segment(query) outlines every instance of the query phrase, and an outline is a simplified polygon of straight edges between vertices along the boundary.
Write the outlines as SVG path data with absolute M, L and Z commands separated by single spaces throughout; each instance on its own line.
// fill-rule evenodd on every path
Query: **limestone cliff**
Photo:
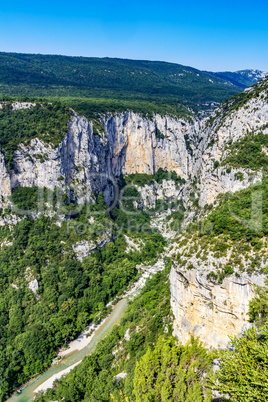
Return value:
M 259 92 L 253 96 L 239 107 L 234 107 L 236 101 L 233 99 L 227 101 L 212 113 L 210 117 L 201 121 L 200 126 L 198 144 L 195 148 L 193 159 L 193 175 L 199 179 L 200 200 L 199 204 L 203 206 L 207 203 L 213 203 L 219 194 L 230 191 L 234 192 L 247 187 L 253 182 L 257 181 L 261 179 L 261 172 L 252 172 L 248 170 L 242 169 L 244 179 L 239 181 L 236 177 L 237 169 L 234 169 L 229 173 L 221 167 L 215 169 L 215 163 L 220 162 L 226 158 L 228 150 L 227 144 L 230 142 L 234 143 L 250 132 L 256 134 L 261 131 L 264 134 L 268 134 L 268 112 L 267 81 L 258 83 Z M 249 88 L 245 91 L 249 93 L 253 91 L 253 88 Z
M 224 279 L 221 284 L 209 280 L 196 269 L 187 271 L 184 271 L 174 264 L 173 264 L 170 275 L 171 289 L 171 306 L 175 317 L 174 328 L 174 333 L 183 344 L 189 341 L 192 335 L 199 338 L 208 347 L 222 348 L 226 347 L 229 341 L 229 336 L 234 336 L 242 332 L 245 328 L 249 326 L 248 321 L 249 302 L 255 295 L 254 284 L 263 285 L 264 281 L 263 275 L 256 275 L 250 276 L 246 274 L 242 274 L 239 278 L 234 275 Z
M 160 168 L 176 171 L 181 177 L 188 178 L 191 170 L 191 157 L 184 138 L 186 132 L 190 137 L 195 128 L 188 123 L 168 117 L 155 116 L 153 121 L 144 118 L 131 112 L 127 112 L 123 114 L 102 118 L 106 134 L 93 135 L 93 123 L 75 113 L 69 124 L 68 131 L 60 145 L 54 148 L 38 139 L 32 139 L 29 145 L 20 145 L 14 156 L 14 169 L 9 172 L 5 166 L 3 155 L 0 155 L 1 172 L 0 177 L 0 187 L 1 203 L 5 202 L 15 186 L 34 186 L 52 188 L 58 187 L 72 191 L 80 204 L 86 200 L 92 201 L 96 193 L 103 192 L 108 203 L 112 201 L 114 196 L 112 183 L 121 173 L 126 174 L 138 172 L 152 174 Z M 161 132 L 161 138 L 157 138 L 157 132 Z
M 10 172 L 6 167 L 3 155 L 0 155 L 0 207 L 5 206 L 12 191 L 17 186 L 37 186 L 52 189 L 59 187 L 66 191 L 81 204 L 86 200 L 94 202 L 96 194 L 103 192 L 108 205 L 114 198 L 114 182 L 121 174 L 140 173 L 154 174 L 159 168 L 175 172 L 186 180 L 186 184 L 178 188 L 174 183 L 169 181 L 139 188 L 145 208 L 154 208 L 158 199 L 182 199 L 185 206 L 191 206 L 191 192 L 199 201 L 199 205 L 212 204 L 220 193 L 233 192 L 247 187 L 262 178 L 262 171 L 252 172 L 247 169 L 239 169 L 244 174 L 242 179 L 237 177 L 237 168 L 228 171 L 218 164 L 226 157 L 228 141 L 236 141 L 249 131 L 255 133 L 261 131 L 268 135 L 268 112 L 267 89 L 260 84 L 258 88 L 258 95 L 250 97 L 237 107 L 233 99 L 216 109 L 209 118 L 189 122 L 169 117 L 156 115 L 152 120 L 131 112 L 102 117 L 103 133 L 96 134 L 93 129 L 93 123 L 75 113 L 70 120 L 67 133 L 59 145 L 54 147 L 37 139 L 32 139 L 29 145 L 20 145 L 14 155 L 14 168 Z M 234 275 L 224 279 L 221 284 L 210 281 L 205 275 L 200 273 L 202 267 L 194 265 L 193 269 L 183 271 L 179 265 L 172 268 L 171 277 L 172 308 L 176 318 L 175 331 L 181 341 L 186 341 L 192 333 L 199 336 L 208 345 L 225 346 L 228 341 L 228 335 L 237 335 L 247 321 L 248 304 L 254 293 L 253 284 L 263 280 L 243 274 L 239 278 Z M 13 110 L 32 106 L 29 104 L 13 104 Z M 189 214 L 186 223 L 193 217 Z M 88 246 L 87 253 L 92 249 Z
M 207 346 L 220 347 L 226 347 L 230 336 L 238 335 L 248 324 L 249 301 L 255 296 L 255 284 L 262 286 L 264 282 L 263 270 L 267 265 L 267 238 L 264 242 L 262 250 L 258 252 L 252 248 L 247 256 L 240 248 L 239 242 L 229 243 L 226 253 L 212 253 L 198 238 L 185 238 L 176 252 L 175 261 L 170 274 L 171 292 L 171 305 L 175 317 L 174 326 L 174 333 L 183 344 L 188 341 L 191 335 L 198 336 Z M 218 164 L 228 156 L 228 143 L 233 143 L 249 133 L 257 134 L 261 133 L 268 135 L 268 109 L 267 80 L 264 86 L 261 82 L 257 91 L 250 97 L 252 89 L 248 89 L 249 99 L 237 107 L 232 100 L 221 106 L 213 113 L 210 119 L 203 120 L 200 124 L 200 137 L 194 150 L 192 164 L 193 168 L 192 175 L 197 178 L 196 188 L 200 196 L 198 205 L 212 204 L 220 193 L 239 191 L 262 179 L 263 173 L 262 169 L 254 171 L 242 167 L 238 169 L 233 168 L 227 169 Z M 222 281 L 214 280 L 212 273 L 219 273 L 228 265 L 231 258 L 236 265 L 232 275 L 226 276 Z M 237 181 L 238 171 L 242 174 Z M 250 274 L 254 265 L 255 272 Z
M 200 197 L 199 204 L 213 203 L 220 192 L 235 191 L 250 185 L 249 172 L 245 172 L 243 181 L 237 179 L 234 171 L 227 173 L 214 168 L 214 162 L 223 159 L 226 143 L 231 139 L 236 140 L 251 130 L 263 129 L 264 133 L 268 132 L 267 124 L 268 118 L 268 99 L 261 95 L 258 99 L 253 98 L 242 107 L 230 114 L 224 114 L 221 105 L 209 118 L 189 122 L 167 116 L 164 117 L 157 115 L 151 120 L 131 112 L 102 117 L 102 122 L 105 132 L 98 135 L 94 134 L 93 123 L 75 113 L 69 123 L 68 131 L 60 145 L 55 148 L 39 139 L 32 139 L 29 145 L 20 145 L 14 156 L 14 169 L 9 172 L 5 166 L 3 155 L 0 155 L 0 203 L 4 205 L 13 188 L 19 185 L 46 187 L 52 189 L 59 187 L 73 193 L 80 204 L 86 200 L 93 201 L 96 193 L 103 192 L 108 203 L 114 198 L 112 182 L 121 174 L 138 173 L 153 174 L 160 168 L 175 172 L 187 181 L 196 180 Z M 31 108 L 31 103 L 12 103 L 12 110 Z M 172 196 L 177 196 L 176 190 Z M 257 175 L 255 181 L 261 176 Z

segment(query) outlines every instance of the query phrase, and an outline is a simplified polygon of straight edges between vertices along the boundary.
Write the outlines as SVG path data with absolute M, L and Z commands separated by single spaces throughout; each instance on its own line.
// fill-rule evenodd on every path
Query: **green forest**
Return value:
M 106 101 L 110 104 L 112 112 L 113 105 L 124 105 L 126 110 L 127 102 L 134 103 L 141 111 L 146 104 L 152 110 L 172 111 L 178 114 L 188 115 L 186 107 L 190 107 L 197 112 L 201 109 L 207 109 L 206 102 L 221 102 L 230 96 L 241 91 L 241 87 L 229 83 L 224 79 L 203 71 L 173 63 L 106 58 L 73 57 L 50 55 L 36 55 L 13 53 L 6 53 L 0 52 L 0 94 L 11 96 L 62 97 L 89 98 L 94 99 L 95 105 L 100 100 L 104 107 Z
M 1 251 L 0 272 L 1 295 L 0 300 L 0 324 L 1 338 L 0 342 L 1 376 L 1 398 L 7 397 L 10 392 L 25 382 L 35 374 L 43 371 L 50 365 L 57 349 L 68 341 L 73 339 L 92 321 L 96 322 L 107 313 L 105 305 L 114 298 L 122 293 L 129 283 L 137 279 L 136 263 L 153 263 L 158 254 L 162 252 L 166 241 L 156 231 L 142 230 L 142 224 L 148 224 L 150 218 L 142 211 L 133 218 L 138 222 L 143 245 L 140 251 L 126 252 L 127 245 L 122 232 L 128 232 L 128 226 L 123 224 L 124 216 L 109 216 L 103 196 L 99 195 L 96 204 L 85 205 L 76 216 L 68 215 L 68 210 L 73 205 L 63 205 L 61 210 L 69 216 L 59 227 L 55 218 L 42 216 L 34 220 L 30 216 L 17 223 L 11 230 L 6 226 L 0 227 L 0 239 L 4 244 Z M 108 227 L 111 232 L 111 237 L 115 237 L 116 241 L 110 241 L 102 248 L 93 252 L 81 262 L 77 260 L 72 246 L 83 239 L 94 241 L 107 232 Z M 33 209 L 37 202 L 37 188 L 17 188 L 12 195 L 12 201 L 20 208 Z M 38 280 L 39 287 L 36 295 L 28 288 L 27 268 L 32 276 Z M 76 228 L 82 224 L 87 228 L 82 234 Z M 88 225 L 88 218 L 94 214 L 94 223 Z M 121 229 L 117 235 L 117 228 Z M 62 201 L 66 199 L 63 194 Z M 4 215 L 10 212 L 4 211 Z
M 174 339 L 171 335 L 173 318 L 170 309 L 170 294 L 168 277 L 170 269 L 170 261 L 166 260 L 166 269 L 147 281 L 145 287 L 141 292 L 130 304 L 121 321 L 105 339 L 97 345 L 96 351 L 84 359 L 81 364 L 63 379 L 59 380 L 53 388 L 44 393 L 40 392 L 35 401 L 40 402 L 50 401 L 63 398 L 67 401 L 141 401 L 164 401 L 193 402 L 209 401 L 210 390 L 204 391 L 201 382 L 202 375 L 210 369 L 212 357 L 198 342 L 193 340 L 188 346 L 177 346 Z M 115 382 L 115 375 L 121 372 L 127 372 L 126 379 Z M 124 336 L 127 329 L 130 333 L 130 339 L 126 340 Z M 120 350 L 117 354 L 112 352 L 120 346 Z
M 42 104 L 38 103 L 34 106 L 28 109 L 20 110 L 12 110 L 12 101 L 6 101 L 0 111 L 0 130 L 1 134 L 0 139 L 0 144 L 1 150 L 4 154 L 7 165 L 10 170 L 13 166 L 13 157 L 14 153 L 17 149 L 19 144 L 23 144 L 28 145 L 31 139 L 38 138 L 55 146 L 59 145 L 67 132 L 69 120 L 71 116 L 71 111 L 69 107 L 59 102 L 54 102 L 42 101 Z

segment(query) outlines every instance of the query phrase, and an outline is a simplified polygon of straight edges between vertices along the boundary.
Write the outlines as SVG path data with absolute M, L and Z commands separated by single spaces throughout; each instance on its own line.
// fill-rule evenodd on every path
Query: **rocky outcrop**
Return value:
M 111 116 L 103 119 L 105 134 L 93 135 L 93 123 L 75 113 L 69 124 L 68 132 L 59 146 L 54 147 L 37 139 L 32 139 L 29 145 L 20 145 L 14 156 L 14 169 L 8 172 L 5 165 L 3 155 L 0 155 L 0 186 L 1 204 L 4 205 L 15 186 L 30 186 L 46 187 L 52 190 L 58 187 L 73 194 L 80 204 L 86 201 L 94 201 L 95 194 L 103 191 L 107 204 L 111 203 L 114 197 L 113 182 L 121 173 L 126 174 L 138 172 L 152 174 L 160 168 L 176 171 L 178 175 L 187 178 L 191 169 L 191 156 L 185 142 L 185 134 L 191 137 L 195 127 L 181 120 L 157 116 L 151 121 L 131 112 L 127 112 L 120 115 Z M 161 138 L 156 137 L 160 131 Z
M 78 260 L 81 261 L 86 257 L 92 252 L 99 248 L 103 248 L 106 244 L 112 240 L 112 232 L 108 232 L 100 236 L 99 236 L 97 240 L 93 241 L 94 240 L 83 240 L 73 245 L 72 244 L 73 251 L 74 251 L 76 255 Z
M 215 169 L 214 162 L 223 159 L 227 141 L 235 141 L 248 132 L 262 129 L 264 133 L 268 133 L 268 107 L 267 98 L 261 92 L 260 97 L 251 99 L 244 106 L 229 114 L 225 114 L 221 107 L 211 114 L 211 119 L 189 122 L 169 117 L 156 116 L 151 120 L 130 112 L 103 117 L 103 125 L 105 133 L 93 134 L 93 123 L 75 113 L 69 123 L 68 131 L 60 145 L 55 147 L 33 138 L 28 146 L 20 145 L 14 156 L 14 169 L 8 172 L 4 162 L 4 157 L 0 154 L 0 206 L 5 204 L 13 188 L 19 185 L 45 187 L 52 189 L 58 187 L 69 192 L 70 197 L 76 198 L 78 202 L 93 201 L 97 193 L 103 192 L 109 205 L 114 198 L 114 180 L 122 174 L 141 173 L 153 174 L 160 168 L 175 172 L 187 181 L 197 179 L 197 184 L 200 195 L 200 205 L 214 202 L 219 193 L 227 191 L 235 191 L 248 186 L 250 182 L 246 171 L 243 182 L 235 177 L 235 171 L 223 174 L 223 169 Z M 30 108 L 32 103 L 16 103 L 12 104 L 13 109 Z M 175 188 L 172 196 L 177 198 L 177 192 Z M 152 192 L 160 192 L 159 187 Z M 147 206 L 153 208 L 154 202 Z
M 229 174 L 224 166 L 211 171 L 205 170 L 202 175 L 201 179 L 200 188 L 200 195 L 199 204 L 202 208 L 206 204 L 210 204 L 214 203 L 217 198 L 219 194 L 229 192 L 233 193 L 249 187 L 250 185 L 262 180 L 262 172 L 251 172 L 242 168 L 238 169 L 233 168 Z
M 208 347 L 225 348 L 229 341 L 229 336 L 235 336 L 243 331 L 249 325 L 248 320 L 249 302 L 255 295 L 254 284 L 263 285 L 264 281 L 263 275 L 258 275 L 250 276 L 244 273 L 239 278 L 234 275 L 225 278 L 221 284 L 210 281 L 197 270 L 182 271 L 179 267 L 173 264 L 170 275 L 171 291 L 171 306 L 175 317 L 174 326 L 174 334 L 180 342 L 185 343 L 190 340 L 191 336 L 198 337 Z
M 6 201 L 11 194 L 11 188 L 10 177 L 7 171 L 7 169 L 5 163 L 4 157 L 0 152 L 0 206 L 2 206 L 2 203 Z
M 154 184 L 148 185 L 142 186 L 144 187 L 136 186 L 141 196 L 142 200 L 142 206 L 148 209 L 155 209 L 157 200 L 163 202 L 170 202 L 176 200 L 181 197 L 182 191 L 182 186 L 178 185 L 172 180 L 163 180 L 163 182 L 161 183 L 154 182 Z
M 31 290 L 35 295 L 39 287 L 38 281 L 35 277 L 33 273 L 31 268 L 29 267 L 27 267 L 25 271 L 25 279 L 28 285 L 27 285 L 30 290 Z
M 261 172 L 253 172 L 243 169 L 233 169 L 230 173 L 226 172 L 226 168 L 215 168 L 215 163 L 224 160 L 228 153 L 228 142 L 233 142 L 237 141 L 248 133 L 253 133 L 258 134 L 261 130 L 264 134 L 268 134 L 268 108 L 267 89 L 265 88 L 260 92 L 258 97 L 254 97 L 247 102 L 242 106 L 232 112 L 226 113 L 226 107 L 221 106 L 212 113 L 210 117 L 200 122 L 200 125 L 198 142 L 194 148 L 192 175 L 197 178 L 199 182 L 198 186 L 200 194 L 200 206 L 214 202 L 219 194 L 226 192 L 233 192 L 238 191 L 247 187 L 253 182 L 261 180 Z M 241 180 L 236 177 L 238 170 L 243 173 L 244 178 Z M 227 102 L 231 103 L 227 106 L 231 109 L 233 100 Z
M 114 175 L 134 173 L 138 172 L 143 173 L 152 174 L 156 172 L 160 167 L 170 171 L 174 170 L 179 175 L 183 177 L 188 177 L 191 167 L 191 157 L 185 141 L 185 135 L 193 136 L 196 126 L 182 120 L 176 120 L 170 117 L 163 117 L 156 115 L 153 121 L 145 119 L 138 115 L 131 112 L 122 115 L 112 116 L 108 120 L 104 121 L 104 125 L 113 162 L 112 167 L 112 171 Z
M 37 105 L 35 104 L 37 103 L 27 102 L 14 102 L 11 104 L 12 110 L 16 110 L 29 109 Z

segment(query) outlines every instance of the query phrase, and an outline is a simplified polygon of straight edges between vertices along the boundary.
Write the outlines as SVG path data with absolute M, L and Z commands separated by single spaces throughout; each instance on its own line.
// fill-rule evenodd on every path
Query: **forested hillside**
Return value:
M 260 80 L 264 78 L 268 75 L 268 71 L 256 70 L 239 70 L 241 71 L 230 72 L 230 71 L 211 73 L 217 77 L 224 78 L 231 82 L 235 85 L 241 87 L 241 89 L 251 86 L 255 84 Z
M 29 103 L 5 96 L 0 103 L 1 184 L 0 271 L 0 349 L 1 397 L 4 401 L 14 390 L 50 366 L 58 350 L 79 335 L 90 322 L 98 323 L 112 311 L 108 303 L 121 297 L 124 291 L 140 277 L 142 265 L 154 266 L 160 260 L 166 268 L 150 278 L 144 288 L 130 303 L 119 325 L 68 375 L 46 392 L 38 395 L 37 400 L 96 401 L 211 401 L 216 389 L 238 401 L 263 400 L 267 387 L 267 289 L 259 287 L 257 293 L 255 284 L 262 284 L 267 270 L 267 236 L 268 232 L 267 175 L 267 82 L 267 77 L 252 88 L 225 101 L 208 118 L 201 121 L 191 120 L 192 113 L 171 102 L 169 112 L 176 110 L 177 119 L 165 115 L 167 88 L 162 88 L 155 98 L 120 100 L 121 94 L 113 104 L 112 99 L 28 98 Z M 116 83 L 118 62 L 126 75 L 130 74 L 135 64 L 135 75 L 144 75 L 142 97 L 153 82 L 153 76 L 163 79 L 165 74 L 173 76 L 167 81 L 174 91 L 184 70 L 171 70 L 159 63 L 112 61 L 113 69 L 108 71 L 107 60 L 72 59 L 78 75 L 69 72 L 66 58 L 55 56 L 35 56 L 2 54 L 9 67 L 32 68 L 36 71 L 36 97 L 41 89 L 47 95 L 54 85 L 63 88 L 93 88 L 102 76 L 103 81 L 98 88 L 107 89 L 109 73 L 114 74 L 113 95 L 122 89 Z M 193 335 L 205 343 L 206 327 L 217 333 L 209 346 L 226 348 L 228 333 L 239 334 L 249 320 L 258 327 L 233 340 L 233 349 L 220 352 L 206 349 Z M 212 371 L 212 360 L 220 355 L 222 361 L 218 381 Z M 18 89 L 24 91 L 30 84 L 26 75 L 17 76 Z M 45 85 L 41 88 L 38 73 L 46 60 Z M 191 98 L 191 81 L 185 82 L 191 103 L 197 102 L 196 94 Z M 207 76 L 203 75 L 197 85 L 202 94 Z M 132 94 L 137 90 L 139 80 L 133 79 Z M 180 337 L 183 331 L 189 337 L 186 343 Z M 244 377 L 240 378 L 238 368 L 241 364 Z M 12 57 L 21 61 L 12 67 Z M 86 74 L 90 65 L 92 83 Z M 190 69 L 187 74 L 200 74 Z M 258 374 L 263 380 L 257 384 Z M 183 111 L 184 119 L 178 117 Z M 205 323 L 199 323 L 200 316 Z
M 164 107 L 176 109 L 178 104 L 191 108 L 196 112 L 210 108 L 212 103 L 221 102 L 228 97 L 239 92 L 241 88 L 224 79 L 216 77 L 209 73 L 203 72 L 193 68 L 171 63 L 105 58 L 94 58 L 8 53 L 0 53 L 0 94 L 15 96 L 31 96 L 70 97 L 102 99 L 125 102 L 148 102 L 154 107 Z
M 1 283 L 1 386 L 1 399 L 6 398 L 10 392 L 25 382 L 36 373 L 40 373 L 51 364 L 57 348 L 74 338 L 91 321 L 97 322 L 107 314 L 106 304 L 121 293 L 129 283 L 137 279 L 137 264 L 153 263 L 165 244 L 165 240 L 157 231 L 149 230 L 150 217 L 143 210 L 133 218 L 133 222 L 139 226 L 139 230 L 129 234 L 126 217 L 123 213 L 117 214 L 115 209 L 111 218 L 106 211 L 107 207 L 102 196 L 99 196 L 95 205 L 85 205 L 72 215 L 75 205 L 67 201 L 66 195 L 61 194 L 61 213 L 57 206 L 57 213 L 65 214 L 66 220 L 59 225 L 54 212 L 57 198 L 55 190 L 54 195 L 46 193 L 48 202 L 54 199 L 54 205 L 48 205 L 46 214 L 53 217 L 42 216 L 37 219 L 29 217 L 21 220 L 10 229 L 8 225 L 2 226 L 0 231 L 1 241 L 0 277 Z M 38 199 L 38 188 L 19 187 L 12 193 L 12 202 L 17 208 L 29 211 L 36 207 Z M 77 259 L 76 246 L 83 241 L 92 245 L 92 253 L 81 262 Z M 140 244 L 139 250 L 126 251 L 127 245 L 124 233 L 136 237 Z M 97 249 L 96 242 L 103 242 L 104 247 Z M 1 211 L 3 216 L 9 216 L 10 210 Z M 80 232 L 81 225 L 87 229 Z M 93 222 L 87 221 L 94 215 Z M 33 288 L 29 283 L 36 284 Z
M 198 402 L 211 400 L 210 390 L 202 387 L 202 378 L 205 372 L 210 371 L 213 354 L 206 351 L 198 342 L 193 340 L 188 346 L 176 345 L 174 338 L 171 335 L 172 316 L 169 303 L 170 295 L 168 276 L 170 268 L 170 263 L 167 259 L 165 270 L 157 274 L 148 282 L 142 291 L 129 306 L 121 322 L 106 339 L 99 344 L 96 351 L 90 356 L 84 359 L 82 363 L 65 378 L 57 383 L 52 389 L 38 395 L 36 401 L 41 402 L 64 398 L 67 401 L 146 401 L 153 400 L 187 402 Z M 120 373 L 125 373 L 125 380 L 116 381 L 116 376 Z

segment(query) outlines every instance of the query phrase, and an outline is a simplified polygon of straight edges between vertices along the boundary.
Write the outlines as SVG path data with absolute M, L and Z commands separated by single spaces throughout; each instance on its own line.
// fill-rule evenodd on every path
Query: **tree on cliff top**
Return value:
M 250 329 L 242 336 L 238 336 L 231 339 L 232 347 L 222 352 L 221 357 L 220 369 L 208 380 L 214 389 L 217 389 L 221 394 L 230 396 L 232 401 L 243 402 L 263 402 L 267 400 L 268 392 L 268 325 L 266 325 L 259 331 L 255 328 Z
M 192 339 L 191 343 L 186 346 L 176 345 L 174 338 L 168 338 L 160 337 L 153 351 L 150 347 L 145 354 L 137 364 L 135 369 L 134 384 L 134 393 L 136 402 L 147 402 L 160 400 L 164 402 L 168 401 L 187 402 L 198 402 L 211 400 L 210 395 L 204 396 L 201 382 L 203 374 L 211 368 L 211 357 L 204 348 L 200 345 L 198 340 Z

